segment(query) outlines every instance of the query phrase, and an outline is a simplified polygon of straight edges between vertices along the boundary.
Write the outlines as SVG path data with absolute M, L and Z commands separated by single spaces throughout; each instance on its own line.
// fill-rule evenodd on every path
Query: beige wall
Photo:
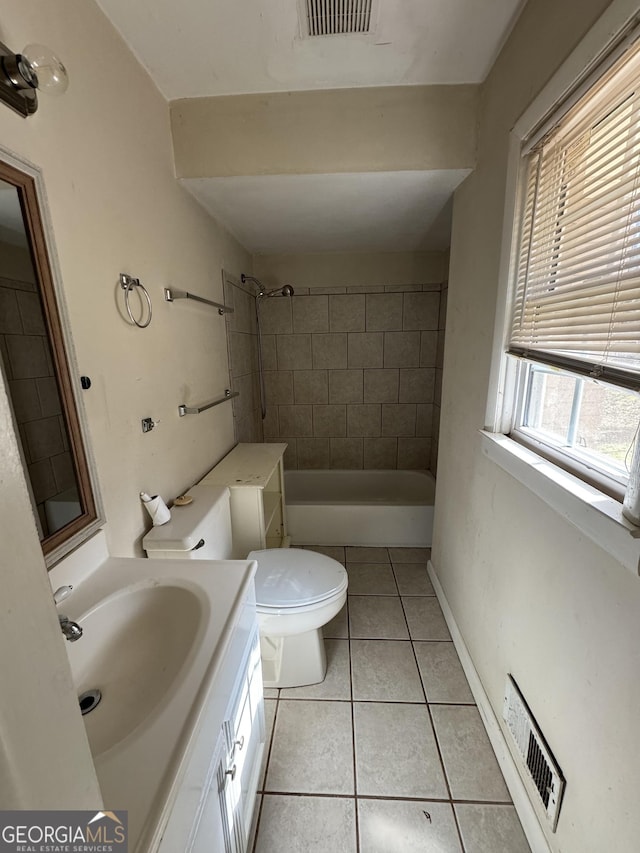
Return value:
M 254 255 L 254 273 L 269 289 L 287 283 L 298 287 L 321 288 L 332 286 L 384 286 L 414 284 L 440 284 L 446 275 L 447 254 L 442 252 L 413 252 L 383 253 L 362 253 L 294 254 Z
M 0 105 L 0 140 L 7 149 L 43 170 L 53 231 L 80 372 L 91 377 L 93 386 L 83 397 L 108 521 L 107 533 L 112 554 L 132 555 L 148 522 L 137 495 L 142 488 L 171 499 L 211 467 L 233 444 L 232 406 L 219 406 L 200 416 L 178 418 L 178 404 L 203 402 L 221 393 L 229 382 L 224 321 L 212 308 L 162 302 L 162 288 L 171 284 L 222 301 L 221 269 L 250 271 L 250 258 L 174 181 L 168 106 L 94 3 L 83 0 L 62 0 L 54 4 L 28 0 L 3 11 L 0 39 L 17 50 L 32 42 L 45 42 L 61 55 L 70 73 L 70 88 L 62 99 L 42 99 L 39 113 L 26 120 Z M 97 803 L 99 795 L 89 761 L 84 729 L 77 710 L 65 653 L 40 552 L 4 393 L 0 400 L 3 451 L 0 472 L 0 537 L 3 543 L 0 636 L 2 683 L 0 765 L 9 772 L 0 780 L 2 806 L 79 807 Z M 121 270 L 140 277 L 151 292 L 155 317 L 149 329 L 135 329 L 126 321 L 116 283 Z M 152 433 L 142 436 L 139 420 L 146 415 L 161 421 Z
M 627 853 L 637 850 L 640 827 L 638 809 L 640 734 L 636 719 L 640 701 L 640 582 L 604 551 L 591 544 L 554 511 L 481 455 L 478 431 L 484 425 L 498 284 L 509 131 L 519 116 L 606 6 L 604 0 L 560 4 L 553 0 L 530 0 L 486 84 L 481 107 L 477 169 L 456 193 L 449 287 L 433 563 L 497 718 L 501 716 L 503 686 L 508 672 L 515 676 L 567 778 L 567 790 L 556 835 L 548 834 L 551 849 L 565 853 L 612 851 Z
M 167 105 L 95 4 L 68 0 L 54 7 L 32 0 L 4 16 L 2 39 L 12 45 L 42 40 L 64 57 L 71 80 L 65 97 L 47 102 L 42 96 L 39 112 L 27 121 L 5 109 L 0 112 L 0 136 L 7 147 L 43 169 L 55 239 L 80 371 L 92 379 L 93 386 L 83 397 L 105 505 L 109 546 L 114 555 L 132 555 L 147 520 L 137 494 L 143 489 L 171 499 L 211 467 L 233 445 L 232 406 L 219 406 L 199 416 L 177 417 L 179 403 L 197 404 L 219 396 L 229 384 L 224 321 L 215 310 L 182 302 L 164 303 L 162 288 L 168 286 L 183 288 L 222 301 L 221 267 L 233 272 L 250 269 L 250 257 L 178 185 L 174 177 Z M 128 323 L 116 281 L 121 270 L 141 278 L 153 300 L 154 318 L 149 328 L 141 330 Z M 143 435 L 139 423 L 146 415 L 160 421 L 152 433 Z
M 473 167 L 475 161 L 476 121 L 479 87 L 474 85 L 381 87 L 218 97 L 180 100 L 171 102 L 171 122 L 174 142 L 177 176 L 182 177 L 281 174 L 318 174 L 404 170 L 458 169 Z

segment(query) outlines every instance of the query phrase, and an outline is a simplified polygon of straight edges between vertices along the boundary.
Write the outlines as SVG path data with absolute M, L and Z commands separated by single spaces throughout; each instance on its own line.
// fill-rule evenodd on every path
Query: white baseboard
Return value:
M 428 561 L 428 571 L 450 632 L 453 641 L 495 754 L 532 853 L 552 853 L 538 819 L 534 807 L 529 798 L 524 783 L 519 774 L 500 727 L 448 603 L 432 562 Z

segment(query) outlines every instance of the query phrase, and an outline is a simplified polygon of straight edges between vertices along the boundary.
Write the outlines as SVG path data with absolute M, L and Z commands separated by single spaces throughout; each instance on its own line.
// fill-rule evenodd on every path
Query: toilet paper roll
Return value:
M 159 526 L 168 522 L 171 517 L 170 511 L 163 499 L 159 496 L 150 496 L 141 491 L 140 496 L 152 520 L 153 526 Z

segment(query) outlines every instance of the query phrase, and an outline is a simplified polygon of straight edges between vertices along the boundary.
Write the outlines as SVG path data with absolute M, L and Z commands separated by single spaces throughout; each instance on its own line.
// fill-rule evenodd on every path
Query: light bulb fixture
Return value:
M 64 65 L 50 49 L 43 45 L 33 44 L 26 46 L 21 54 L 15 54 L 0 42 L 0 99 L 12 109 L 24 117 L 34 114 L 38 107 L 36 90 L 50 94 L 62 94 L 67 90 L 68 78 Z

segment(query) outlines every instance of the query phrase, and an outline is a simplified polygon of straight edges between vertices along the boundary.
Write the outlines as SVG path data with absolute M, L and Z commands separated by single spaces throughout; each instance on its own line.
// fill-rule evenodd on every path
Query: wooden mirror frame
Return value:
M 51 237 L 52 233 L 46 215 L 46 198 L 41 174 L 36 168 L 19 160 L 0 148 L 0 180 L 16 188 L 22 212 L 24 225 L 43 311 L 59 394 L 76 477 L 81 514 L 63 527 L 41 540 L 42 549 L 48 568 L 96 532 L 104 524 L 104 519 L 94 466 L 87 441 L 88 433 L 79 397 L 80 377 L 73 356 L 73 349 L 62 289 Z M 16 438 L 21 448 L 22 444 L 16 425 Z M 29 474 L 25 469 L 25 477 L 29 482 Z

